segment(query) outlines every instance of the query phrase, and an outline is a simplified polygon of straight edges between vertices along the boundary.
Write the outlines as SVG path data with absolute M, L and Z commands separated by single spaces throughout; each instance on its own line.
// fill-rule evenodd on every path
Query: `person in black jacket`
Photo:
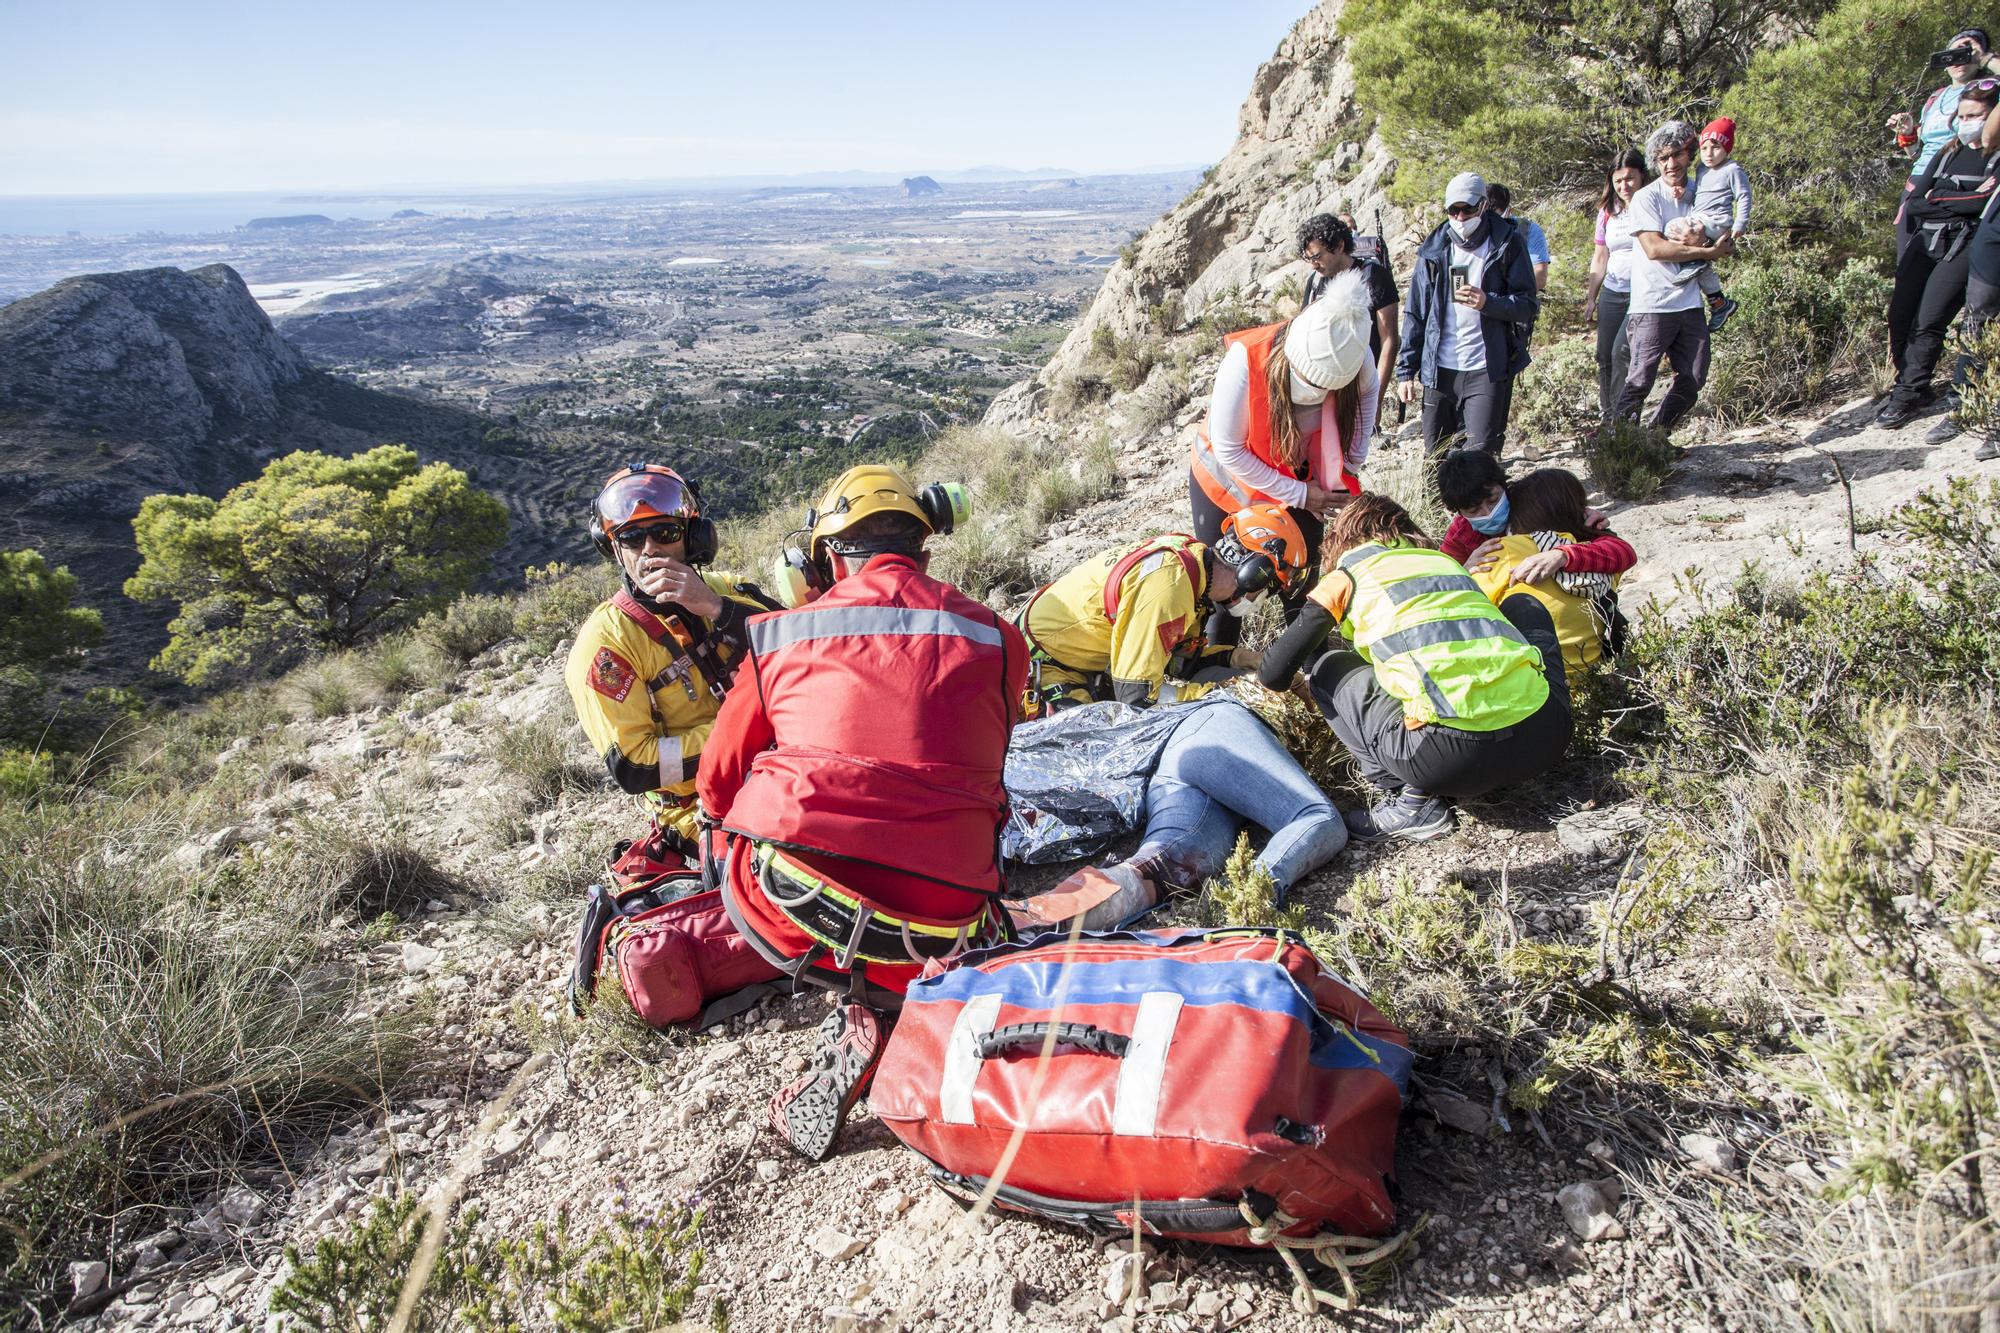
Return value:
M 1912 190 L 1901 224 L 1907 236 L 1899 255 L 1888 315 L 1891 349 L 1898 381 L 1875 418 L 1878 426 L 1898 429 L 1917 416 L 1932 398 L 1932 381 L 1949 326 L 1964 303 L 1973 236 L 1993 188 L 1994 162 L 1980 142 L 1986 120 L 1993 111 L 2000 81 L 1985 79 L 1966 86 L 1957 105 L 1954 143 L 1934 156 Z
M 1446 190 L 1447 220 L 1420 245 L 1406 300 L 1396 372 L 1398 396 L 1406 403 L 1416 401 L 1421 387 L 1423 433 L 1427 454 L 1435 456 L 1462 434 L 1465 446 L 1501 453 L 1516 375 L 1529 364 L 1528 342 L 1539 308 L 1538 290 L 1522 232 L 1514 221 L 1487 210 L 1485 180 L 1470 172 L 1455 176 Z

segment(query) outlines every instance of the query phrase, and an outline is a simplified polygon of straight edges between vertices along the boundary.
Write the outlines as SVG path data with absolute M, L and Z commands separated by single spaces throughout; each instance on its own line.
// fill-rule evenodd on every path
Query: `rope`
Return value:
M 1239 1210 L 1248 1225 L 1247 1238 L 1252 1244 L 1274 1249 L 1290 1271 L 1294 1279 L 1293 1308 L 1299 1314 L 1312 1314 L 1320 1304 L 1347 1312 L 1358 1308 L 1360 1295 L 1352 1273 L 1396 1254 L 1423 1225 L 1422 1217 L 1415 1225 L 1385 1240 L 1336 1234 L 1292 1238 L 1282 1233 L 1299 1220 L 1275 1208 L 1268 1218 L 1259 1219 L 1249 1200 L 1239 1201 Z M 1338 1295 L 1314 1285 L 1296 1251 L 1308 1250 L 1321 1265 L 1334 1269 L 1340 1279 L 1344 1294 Z

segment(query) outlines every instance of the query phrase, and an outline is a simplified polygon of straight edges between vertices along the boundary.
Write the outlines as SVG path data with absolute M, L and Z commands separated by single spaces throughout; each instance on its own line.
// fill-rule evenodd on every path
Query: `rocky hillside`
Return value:
M 1065 399 L 1058 390 L 1082 376 L 1108 335 L 1126 345 L 1190 333 L 1212 309 L 1264 302 L 1289 278 L 1302 283 L 1305 266 L 1296 256 L 1296 227 L 1318 212 L 1353 213 L 1364 232 L 1372 232 L 1378 215 L 1393 246 L 1407 223 L 1402 211 L 1386 202 L 1382 189 L 1393 179 L 1395 164 L 1353 101 L 1353 79 L 1335 31 L 1341 0 L 1325 0 L 1304 16 L 1259 69 L 1238 117 L 1238 141 L 1199 185 L 1132 244 L 1056 354 L 1041 371 L 996 398 L 987 415 L 987 423 L 1018 430 L 1045 424 Z M 1174 369 L 1162 362 L 1133 396 L 1156 396 Z
M 307 447 L 345 454 L 397 441 L 465 469 L 511 504 L 510 542 L 496 567 L 509 570 L 579 554 L 567 506 L 553 501 L 574 478 L 551 479 L 546 460 L 527 441 L 486 442 L 491 422 L 458 408 L 361 387 L 317 369 L 269 320 L 234 269 L 218 264 L 191 271 L 166 268 L 75 277 L 0 310 L 0 546 L 39 548 L 52 563 L 68 565 L 84 583 L 83 601 L 104 611 L 110 632 L 93 668 L 128 684 L 163 640 L 168 609 L 131 603 L 119 589 L 138 564 L 129 524 L 144 496 L 161 492 L 222 493 L 279 454 Z M 576 463 L 583 476 L 612 465 L 594 457 Z

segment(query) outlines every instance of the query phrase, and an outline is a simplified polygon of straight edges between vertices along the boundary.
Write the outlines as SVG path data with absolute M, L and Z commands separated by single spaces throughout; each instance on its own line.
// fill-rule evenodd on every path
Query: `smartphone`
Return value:
M 1457 293 L 1459 288 L 1469 280 L 1470 266 L 1453 264 L 1450 269 L 1452 299 L 1457 300 Z

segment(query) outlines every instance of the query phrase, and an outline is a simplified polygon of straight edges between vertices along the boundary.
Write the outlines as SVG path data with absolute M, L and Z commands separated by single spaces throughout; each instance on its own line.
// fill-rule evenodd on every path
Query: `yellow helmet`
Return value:
M 839 475 L 806 515 L 810 554 L 815 561 L 822 557 L 822 544 L 873 515 L 888 512 L 904 513 L 914 518 L 936 535 L 949 534 L 969 513 L 969 504 L 963 488 L 956 484 L 934 484 L 917 491 L 899 470 L 883 465 L 858 465 Z

